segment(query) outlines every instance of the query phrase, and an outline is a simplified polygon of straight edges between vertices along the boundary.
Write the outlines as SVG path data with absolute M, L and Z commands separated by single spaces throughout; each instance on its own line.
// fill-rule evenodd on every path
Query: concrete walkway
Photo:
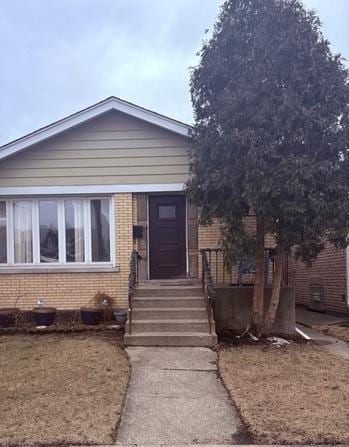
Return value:
M 297 324 L 297 327 L 310 337 L 314 343 L 320 346 L 335 355 L 344 359 L 349 360 L 349 343 L 324 334 L 322 332 L 300 324 Z
M 341 316 L 318 312 L 309 310 L 305 307 L 297 306 L 296 309 L 296 322 L 309 327 L 327 325 L 335 324 L 339 324 L 349 322 L 349 316 Z
M 296 317 L 297 327 L 310 337 L 314 343 L 320 346 L 339 357 L 349 360 L 349 343 L 341 340 L 339 340 L 334 337 L 326 335 L 313 327 L 325 325 L 338 324 L 344 323 L 349 321 L 349 317 L 344 317 L 311 311 L 303 307 L 296 307 Z
M 150 445 L 191 445 L 195 444 L 226 445 L 248 443 L 244 428 L 234 407 L 225 389 L 217 377 L 216 353 L 208 348 L 201 348 L 133 347 L 126 349 L 131 361 L 132 368 L 131 379 L 126 399 L 125 407 L 117 437 L 117 445 L 145 444 Z

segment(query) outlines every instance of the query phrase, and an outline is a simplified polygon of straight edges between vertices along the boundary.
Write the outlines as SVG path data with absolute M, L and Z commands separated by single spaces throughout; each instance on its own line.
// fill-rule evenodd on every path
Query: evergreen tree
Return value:
M 299 0 L 227 0 L 222 7 L 211 38 L 201 46 L 199 65 L 193 69 L 191 77 L 191 92 L 196 122 L 192 131 L 191 178 L 187 186 L 190 199 L 200 207 L 201 221 L 209 224 L 214 217 L 222 222 L 223 245 L 227 261 L 231 263 L 248 251 L 254 257 L 256 268 L 253 302 L 252 324 L 257 334 L 270 331 L 278 305 L 284 257 L 292 252 L 303 261 L 312 262 L 323 248 L 326 238 L 340 247 L 347 246 L 349 227 L 349 152 L 349 90 L 348 73 L 340 55 L 332 55 L 328 41 L 322 35 L 320 21 L 313 11 L 307 11 Z M 274 275 L 272 297 L 267 314 L 263 316 L 264 264 L 264 238 L 267 233 L 274 235 L 276 243 L 276 270 Z M 245 217 L 252 214 L 256 216 L 256 234 L 252 236 L 245 233 L 243 222 Z

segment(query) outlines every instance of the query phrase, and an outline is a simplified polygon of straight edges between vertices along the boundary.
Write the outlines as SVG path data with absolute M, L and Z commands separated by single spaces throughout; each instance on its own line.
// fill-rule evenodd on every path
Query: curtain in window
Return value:
M 0 263 L 6 263 L 7 261 L 7 238 L 6 227 L 7 229 L 6 222 L 6 202 L 0 202 Z
M 92 255 L 92 262 L 110 262 L 110 227 L 109 204 L 109 199 L 95 199 L 91 201 L 91 233 Z
M 59 247 L 58 224 L 58 206 L 57 201 L 52 200 L 41 200 L 39 203 L 39 219 L 40 241 L 40 262 L 44 263 L 53 262 L 58 262 L 59 256 Z
M 30 201 L 15 201 L 13 204 L 14 235 L 14 259 L 15 263 L 30 263 L 33 261 L 32 238 L 32 210 Z
M 85 262 L 84 245 L 84 221 L 83 204 L 82 200 L 67 200 L 65 203 L 65 222 L 66 244 L 66 262 Z

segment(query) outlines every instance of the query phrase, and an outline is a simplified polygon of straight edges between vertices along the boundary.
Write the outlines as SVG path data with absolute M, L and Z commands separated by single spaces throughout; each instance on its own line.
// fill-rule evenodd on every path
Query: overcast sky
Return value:
M 188 84 L 189 76 L 188 67 L 197 64 L 196 54 L 204 37 L 205 28 L 211 29 L 222 1 L 215 0 L 1 0 L 0 31 L 1 64 L 0 77 L 0 145 L 110 96 L 114 95 L 188 123 L 192 122 L 192 116 Z M 305 0 L 305 5 L 316 9 L 323 23 L 324 34 L 331 41 L 334 52 L 340 52 L 349 60 L 349 0 Z

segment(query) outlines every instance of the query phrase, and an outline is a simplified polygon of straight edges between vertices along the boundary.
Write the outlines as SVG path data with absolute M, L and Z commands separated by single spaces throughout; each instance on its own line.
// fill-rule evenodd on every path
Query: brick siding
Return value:
M 308 267 L 303 263 L 292 258 L 289 262 L 289 275 L 290 285 L 294 285 L 296 294 L 296 303 L 307 305 L 310 303 L 310 288 L 311 284 L 318 284 L 323 285 L 324 289 L 325 306 L 326 310 L 345 314 L 349 315 L 349 310 L 346 301 L 346 261 L 345 250 L 336 250 L 333 245 L 327 243 L 325 249 L 318 257 L 311 267 Z

